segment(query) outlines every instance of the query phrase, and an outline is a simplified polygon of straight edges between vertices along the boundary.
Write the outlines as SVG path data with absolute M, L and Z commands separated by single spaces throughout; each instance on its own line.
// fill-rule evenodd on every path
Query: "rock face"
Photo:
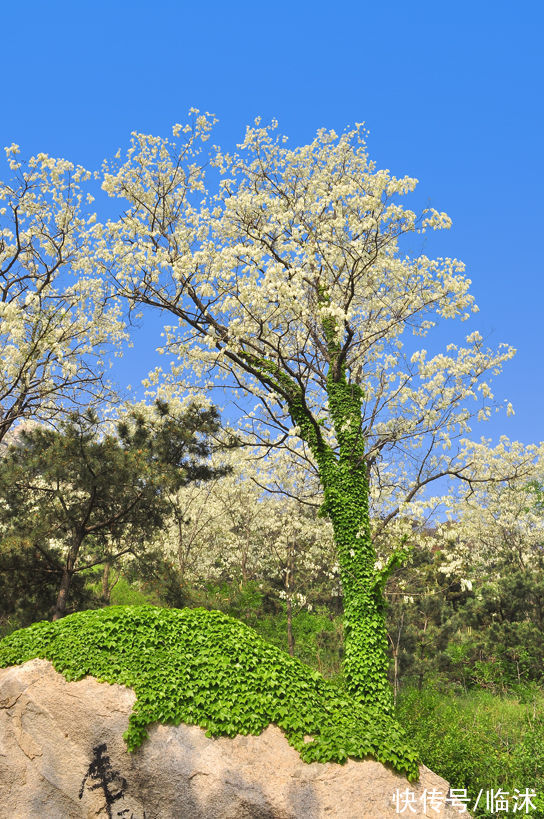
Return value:
M 100 683 L 91 677 L 69 683 L 45 660 L 33 660 L 23 665 L 0 670 L 0 817 L 9 819 L 80 819 L 101 816 L 135 819 L 325 819 L 384 819 L 402 814 L 410 816 L 458 817 L 460 810 L 444 803 L 449 784 L 422 765 L 420 780 L 413 784 L 374 761 L 349 761 L 344 765 L 303 762 L 276 726 L 269 726 L 261 735 L 211 739 L 198 726 L 154 726 L 149 737 L 135 753 L 128 753 L 122 736 L 136 697 L 131 689 Z M 441 792 L 441 808 L 438 813 L 420 797 L 434 789 Z

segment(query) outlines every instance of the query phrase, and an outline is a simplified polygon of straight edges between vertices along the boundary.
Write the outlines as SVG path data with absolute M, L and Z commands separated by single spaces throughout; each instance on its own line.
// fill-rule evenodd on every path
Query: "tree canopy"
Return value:
M 11 428 L 27 418 L 48 421 L 79 407 L 100 406 L 119 399 L 105 377 L 105 355 L 117 349 L 119 342 L 127 337 L 119 308 L 98 276 L 94 275 L 89 231 L 97 216 L 88 210 L 93 196 L 83 191 L 92 174 L 83 168 L 42 153 L 24 162 L 18 160 L 19 146 L 11 145 L 6 151 L 10 173 L 6 181 L 0 182 L 0 442 Z
M 372 468 L 375 482 L 390 483 L 390 470 L 394 465 L 398 504 L 404 503 L 439 475 L 462 474 L 467 460 L 460 439 L 469 435 L 471 418 L 491 415 L 493 395 L 488 381 L 515 352 L 502 343 L 497 351 L 487 349 L 478 331 L 469 332 L 464 341 L 432 356 L 414 342 L 430 334 L 440 319 L 466 319 L 477 310 L 460 260 L 406 254 L 407 241 L 450 226 L 448 215 L 429 208 L 418 215 L 397 200 L 415 189 L 418 180 L 378 170 L 368 157 L 362 125 L 340 134 L 322 129 L 311 144 L 290 150 L 276 125 L 248 127 L 239 153 L 230 155 L 215 147 L 200 157 L 214 120 L 196 112 L 192 126 L 174 126 L 174 134 L 183 142 L 135 133 L 125 161 L 105 163 L 103 188 L 129 203 L 123 216 L 103 229 L 102 262 L 113 274 L 119 291 L 134 305 L 150 305 L 173 317 L 163 349 L 177 359 L 170 374 L 157 373 L 152 381 L 187 387 L 186 371 L 199 375 L 198 389 L 227 384 L 239 394 L 258 398 L 250 417 L 244 411 L 247 439 L 265 446 L 291 446 L 301 436 L 308 454 L 308 435 L 318 444 L 337 446 L 327 381 L 329 371 L 337 379 L 343 366 L 351 388 L 360 388 L 360 421 L 365 440 L 364 460 Z M 309 425 L 303 434 L 290 409 L 298 402 Z M 205 181 L 206 163 L 214 169 L 211 184 Z

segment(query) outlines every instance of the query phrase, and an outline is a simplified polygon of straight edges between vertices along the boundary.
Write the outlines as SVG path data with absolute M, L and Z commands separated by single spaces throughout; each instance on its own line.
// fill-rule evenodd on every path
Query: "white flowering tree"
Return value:
M 437 528 L 437 537 L 446 558 L 443 568 L 445 575 L 458 575 L 464 585 L 475 579 L 492 581 L 501 579 L 505 573 L 531 571 L 544 552 L 544 521 L 535 490 L 544 475 L 544 443 L 526 446 L 503 437 L 495 447 L 486 439 L 471 444 L 472 471 L 479 476 L 487 475 L 488 481 L 477 480 L 473 483 L 471 492 L 452 494 L 445 499 L 448 519 Z
M 88 202 L 82 187 L 90 179 L 90 173 L 65 161 L 40 154 L 25 163 L 18 160 L 19 146 L 13 145 L 6 149 L 10 179 L 0 183 L 0 442 L 14 424 L 26 419 L 51 420 L 67 409 L 100 404 L 116 397 L 104 378 L 103 353 L 126 336 L 118 308 L 108 295 L 100 278 L 93 274 L 93 254 L 88 231 L 96 217 L 84 211 Z
M 369 486 L 385 483 L 392 469 L 396 476 L 391 517 L 407 510 L 437 478 L 469 474 L 458 442 L 469 433 L 472 417 L 487 418 L 494 404 L 488 377 L 514 354 L 512 348 L 487 349 L 477 331 L 435 355 L 417 347 L 418 337 L 427 336 L 441 319 L 465 319 L 476 310 L 462 263 L 450 258 L 433 259 L 410 250 L 409 239 L 451 225 L 447 215 L 428 208 L 419 215 L 401 205 L 398 198 L 414 190 L 417 180 L 377 169 L 367 156 L 362 125 L 340 134 L 321 129 L 311 143 L 291 150 L 275 127 L 249 126 L 238 153 L 230 155 L 215 147 L 202 156 L 214 119 L 194 112 L 191 125 L 174 127 L 173 140 L 134 133 L 126 157 L 104 166 L 103 189 L 126 202 L 122 216 L 102 229 L 102 263 L 130 305 L 147 305 L 170 317 L 163 349 L 175 357 L 168 377 L 156 371 L 149 383 L 165 378 L 182 389 L 231 388 L 234 401 L 245 395 L 255 400 L 252 410 L 241 404 L 240 433 L 265 453 L 282 446 L 314 468 L 324 494 L 320 513 L 332 522 L 344 596 L 345 678 L 352 695 L 385 711 L 391 710 L 383 590 L 389 574 L 406 556 L 402 543 L 379 562 L 373 542 L 369 510 Z M 205 181 L 206 162 L 211 169 L 209 186 Z

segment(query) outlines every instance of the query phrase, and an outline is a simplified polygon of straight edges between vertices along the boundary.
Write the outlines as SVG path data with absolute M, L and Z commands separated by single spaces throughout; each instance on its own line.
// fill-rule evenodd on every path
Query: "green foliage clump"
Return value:
M 286 604 L 274 598 L 265 584 L 250 580 L 243 583 L 228 581 L 209 581 L 198 586 L 184 585 L 185 605 L 219 610 L 243 622 L 252 628 L 268 642 L 285 651 L 288 649 Z M 327 679 L 342 677 L 343 639 L 341 616 L 332 612 L 329 607 L 319 603 L 312 611 L 303 609 L 292 614 L 292 627 L 295 640 L 294 655 L 303 663 L 315 669 Z M 136 603 L 140 601 L 115 599 L 112 592 L 112 603 Z M 163 599 L 155 602 L 172 605 Z
M 272 722 L 282 729 L 290 743 L 306 762 L 344 762 L 349 757 L 358 759 L 370 756 L 414 780 L 418 777 L 418 759 L 401 727 L 390 717 L 357 703 L 317 673 L 263 640 L 252 628 L 220 612 L 201 609 L 164 609 L 151 606 L 114 606 L 103 609 L 78 612 L 56 622 L 41 622 L 15 632 L 0 641 L 0 667 L 22 663 L 34 658 L 48 659 L 70 682 L 91 675 L 101 681 L 133 687 L 137 698 L 125 737 L 129 750 L 135 750 L 147 736 L 147 728 L 155 722 L 196 724 L 205 729 L 209 736 L 247 734 L 258 734 Z

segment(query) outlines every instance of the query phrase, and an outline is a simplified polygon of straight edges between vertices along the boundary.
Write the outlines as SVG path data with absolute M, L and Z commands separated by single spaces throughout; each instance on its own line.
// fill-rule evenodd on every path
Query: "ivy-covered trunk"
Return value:
M 332 521 L 343 589 L 344 613 L 344 672 L 348 690 L 356 699 L 389 714 L 394 706 L 388 677 L 387 634 L 385 620 L 384 586 L 391 571 L 403 562 L 408 552 L 401 548 L 394 551 L 384 567 L 378 567 L 371 532 L 369 510 L 369 485 L 361 425 L 361 387 L 348 382 L 343 364 L 334 360 L 335 346 L 331 343 L 331 363 L 327 380 L 329 411 L 337 443 L 336 449 L 326 443 L 318 426 L 307 409 L 302 395 L 292 390 L 289 400 L 290 413 L 317 461 L 324 499 L 319 515 Z
M 290 411 L 317 462 L 325 500 L 319 514 L 330 518 L 333 528 L 343 590 L 344 614 L 344 673 L 348 690 L 356 699 L 389 714 L 393 709 L 392 693 L 388 678 L 389 661 L 385 611 L 384 587 L 390 573 L 406 559 L 408 551 L 401 547 L 393 552 L 384 567 L 378 566 L 371 531 L 369 509 L 369 482 L 365 457 L 365 442 L 362 430 L 361 401 L 364 393 L 360 386 L 349 382 L 346 372 L 344 354 L 336 337 L 335 320 L 325 315 L 322 324 L 326 339 L 329 362 L 326 384 L 330 417 L 337 445 L 334 449 L 326 443 L 302 400 L 290 403 Z M 321 290 L 320 303 L 326 305 L 329 301 Z
M 243 354 L 244 361 L 251 365 L 262 380 L 284 395 L 291 416 L 302 439 L 306 441 L 317 463 L 324 496 L 320 516 L 329 518 L 332 522 L 343 590 L 344 612 L 344 671 L 347 687 L 354 698 L 385 713 L 392 713 L 393 699 L 388 677 L 389 662 L 385 612 L 384 586 L 390 573 L 405 561 L 409 551 L 402 546 L 394 550 L 384 566 L 378 566 L 372 538 L 369 513 L 369 483 L 365 458 L 365 442 L 362 431 L 361 402 L 363 391 L 360 385 L 349 383 L 340 345 L 335 339 L 334 321 L 326 318 L 321 322 L 326 335 L 329 364 L 326 383 L 330 418 L 337 444 L 334 448 L 325 440 L 321 424 L 315 419 L 307 405 L 304 390 L 275 364 L 247 353 Z
M 388 668 L 387 635 L 385 623 L 385 605 L 381 583 L 376 582 L 375 555 L 370 532 L 368 513 L 368 490 L 363 465 L 358 476 L 327 475 L 324 480 L 326 511 L 332 523 L 338 555 L 343 592 L 344 614 L 344 672 L 348 690 L 361 701 L 378 707 L 385 712 L 390 712 L 392 707 L 391 689 L 388 680 Z M 343 472 L 342 467 L 337 467 L 337 472 Z
M 318 456 L 318 463 L 325 499 L 321 513 L 332 521 L 343 590 L 344 616 L 344 673 L 348 689 L 354 697 L 387 713 L 392 711 L 392 694 L 388 678 L 389 663 L 383 587 L 386 577 L 376 566 L 376 556 L 371 534 L 369 514 L 369 487 L 364 458 L 364 442 L 361 435 L 359 388 L 348 384 L 344 378 L 334 382 L 329 377 L 329 405 L 339 445 L 338 456 L 329 450 Z

